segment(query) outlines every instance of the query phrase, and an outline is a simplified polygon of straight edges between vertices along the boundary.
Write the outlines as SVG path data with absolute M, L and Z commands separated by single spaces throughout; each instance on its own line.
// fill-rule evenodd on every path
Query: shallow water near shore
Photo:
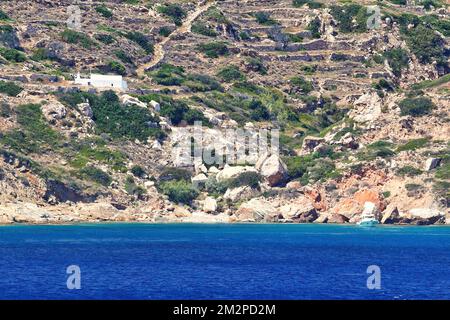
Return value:
M 17 225 L 0 227 L 0 299 L 450 299 L 450 226 L 419 227 L 415 226 L 380 226 L 372 229 L 345 225 L 285 224 L 85 224 L 57 226 L 37 226 Z M 81 271 L 81 290 L 68 290 L 66 284 L 67 278 L 66 267 L 77 264 Z M 381 273 L 381 290 L 367 289 L 367 268 L 372 265 L 380 266 Z

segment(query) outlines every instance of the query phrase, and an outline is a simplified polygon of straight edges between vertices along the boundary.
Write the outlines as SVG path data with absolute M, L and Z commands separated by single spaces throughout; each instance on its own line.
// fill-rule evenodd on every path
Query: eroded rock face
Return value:
M 48 121 L 55 120 L 60 120 L 66 117 L 67 113 L 67 111 L 66 107 L 62 104 L 58 102 L 54 101 L 42 105 L 41 109 L 45 117 Z
M 214 198 L 210 197 L 208 197 L 204 200 L 203 205 L 203 211 L 207 212 L 208 213 L 212 213 L 216 212 L 218 207 L 217 202 Z
M 396 206 L 394 205 L 388 205 L 386 209 L 383 214 L 381 221 L 382 224 L 387 224 L 398 223 L 400 219 L 400 215 L 398 210 Z
M 270 186 L 276 186 L 282 183 L 286 180 L 288 172 L 286 166 L 279 157 L 279 156 L 274 154 L 269 157 L 265 156 L 256 163 L 256 169 L 259 170 L 263 178 L 267 181 Z
M 428 224 L 441 223 L 445 222 L 445 213 L 436 209 L 430 208 L 416 208 L 409 210 L 409 212 L 408 213 L 414 221 L 416 219 L 418 224 Z
M 37 206 L 36 204 L 32 203 L 18 203 L 20 204 L 8 205 L 8 204 L 0 206 L 0 223 L 6 224 L 13 223 L 46 223 L 52 220 L 52 214 L 46 210 Z
M 291 203 L 280 207 L 280 213 L 284 219 L 289 219 L 293 221 L 302 223 L 311 222 L 315 221 L 319 216 L 315 208 L 310 200 L 305 197 L 300 197 Z
M 236 216 L 238 221 L 247 222 L 258 222 L 264 220 L 271 220 L 278 216 L 277 210 L 266 200 L 254 198 L 249 201 L 242 204 L 236 212 Z
M 372 122 L 376 120 L 381 115 L 382 109 L 382 101 L 378 94 L 374 92 L 370 93 L 367 93 L 363 95 L 354 102 L 354 110 L 350 113 L 350 117 L 356 121 L 361 123 L 368 122 Z
M 242 186 L 240 187 L 231 189 L 227 189 L 226 193 L 224 195 L 224 199 L 226 199 L 234 202 L 236 201 L 249 199 L 253 197 L 257 196 L 261 193 L 258 190 L 254 189 L 249 186 Z
M 373 203 L 376 211 L 376 218 L 379 218 L 378 213 L 385 209 L 385 205 L 378 191 L 374 189 L 365 189 L 356 192 L 352 198 L 345 198 L 338 202 L 336 206 L 332 210 L 332 214 L 339 214 L 351 219 L 362 214 L 366 202 Z
M 121 96 L 121 102 L 125 105 L 135 105 L 143 108 L 147 108 L 147 104 L 134 97 L 125 94 Z

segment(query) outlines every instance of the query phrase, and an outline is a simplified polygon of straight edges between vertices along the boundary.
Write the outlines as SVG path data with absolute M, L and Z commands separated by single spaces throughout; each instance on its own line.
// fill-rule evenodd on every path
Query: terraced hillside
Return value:
M 91 1 L 4 1 L 0 2 L 0 222 L 57 222 L 95 220 L 182 221 L 258 221 L 356 223 L 373 202 L 373 213 L 382 223 L 449 224 L 449 51 L 450 24 L 448 6 L 444 1 L 432 0 L 409 5 L 399 1 L 250 0 L 164 1 L 137 0 Z M 257 163 L 231 165 L 200 163 L 181 166 L 172 155 L 174 150 L 196 121 L 201 121 L 207 133 L 202 140 L 208 149 L 214 147 L 224 129 L 280 129 L 280 153 L 260 157 Z M 73 76 L 78 73 L 121 74 L 128 83 L 128 92 L 74 85 Z

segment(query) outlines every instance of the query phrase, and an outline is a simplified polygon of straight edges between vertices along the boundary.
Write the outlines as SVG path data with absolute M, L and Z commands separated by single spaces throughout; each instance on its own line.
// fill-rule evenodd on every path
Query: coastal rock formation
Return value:
M 284 182 L 287 177 L 287 167 L 279 157 L 279 156 L 274 154 L 269 156 L 264 156 L 258 160 L 255 166 L 256 169 L 260 171 L 261 175 L 262 175 L 271 187 L 275 186 L 280 184 Z

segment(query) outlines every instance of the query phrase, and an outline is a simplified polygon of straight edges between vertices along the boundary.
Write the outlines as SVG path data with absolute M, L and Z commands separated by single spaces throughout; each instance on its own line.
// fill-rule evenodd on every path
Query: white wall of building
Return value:
M 123 90 L 127 90 L 127 84 L 120 75 L 111 75 L 91 74 L 89 78 L 81 78 L 79 72 L 75 78 L 74 84 L 76 84 L 96 87 L 99 88 L 115 88 Z

